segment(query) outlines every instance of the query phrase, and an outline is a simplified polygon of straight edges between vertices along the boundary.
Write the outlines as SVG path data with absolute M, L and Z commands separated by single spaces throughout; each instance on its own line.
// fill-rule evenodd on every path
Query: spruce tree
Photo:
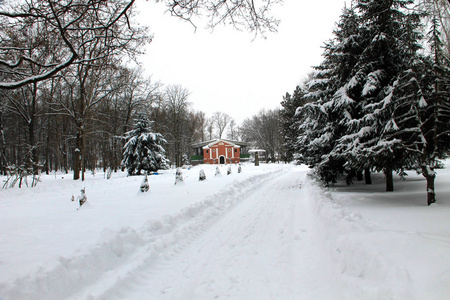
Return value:
M 184 180 L 183 173 L 181 168 L 177 168 L 176 171 L 175 177 L 175 181 L 174 185 L 179 184 L 183 182 L 184 182 Z
M 298 109 L 298 114 L 301 118 L 299 122 L 299 134 L 297 146 L 302 160 L 307 164 L 315 167 L 321 179 L 327 183 L 335 182 L 338 176 L 345 171 L 346 159 L 336 150 L 337 142 L 347 131 L 348 124 L 351 120 L 351 114 L 355 108 L 355 101 L 345 94 L 344 86 L 351 76 L 352 68 L 357 62 L 360 54 L 364 48 L 363 41 L 360 36 L 360 32 L 357 14 L 351 9 L 344 9 L 336 29 L 333 33 L 335 37 L 325 45 L 323 64 L 316 67 L 311 81 L 307 83 L 308 92 L 306 96 L 311 102 Z
M 199 172 L 199 181 L 203 181 L 206 180 L 206 175 L 204 169 L 201 169 Z
M 140 186 L 140 191 L 142 192 L 146 192 L 150 189 L 149 188 L 148 178 L 146 174 Z
M 334 33 L 335 37 L 325 45 L 324 59 L 307 85 L 308 89 L 306 97 L 314 101 L 298 109 L 298 128 L 297 149 L 304 162 L 314 167 L 323 181 L 332 182 L 343 172 L 347 172 L 349 183 L 352 175 L 364 169 L 368 180 L 371 170 L 384 171 L 386 175 L 386 191 L 393 191 L 393 171 L 402 172 L 406 169 L 420 170 L 427 180 L 427 204 L 435 202 L 434 180 L 436 175 L 434 171 L 449 154 L 450 142 L 450 62 L 442 50 L 438 22 L 434 19 L 429 33 L 430 55 L 426 56 L 421 50 L 422 44 L 421 21 L 423 16 L 411 8 L 414 2 L 410 0 L 357 0 L 353 9 L 345 10 Z
M 297 122 L 299 121 L 299 117 L 296 113 L 298 107 L 302 107 L 305 103 L 306 105 L 305 91 L 298 85 L 291 96 L 288 92 L 283 98 L 283 101 L 281 102 L 282 108 L 280 112 L 283 140 L 284 155 L 284 159 L 287 163 L 294 159 L 294 154 L 296 151 L 296 146 L 295 148 L 298 133 L 297 126 Z
M 140 175 L 142 171 L 148 172 L 156 171 L 169 168 L 169 161 L 165 155 L 165 150 L 163 147 L 166 141 L 161 134 L 151 132 L 151 126 L 153 122 L 150 122 L 145 116 L 141 116 L 137 119 L 133 130 L 126 133 L 124 137 L 127 141 L 124 147 L 122 164 L 128 171 L 128 175 Z
M 346 94 L 357 103 L 356 114 L 353 115 L 349 132 L 340 141 L 340 152 L 348 158 L 350 164 L 363 168 L 372 167 L 379 171 L 383 170 L 386 175 L 386 191 L 393 191 L 392 171 L 410 167 L 410 160 L 406 150 L 412 139 L 418 139 L 418 135 L 407 135 L 408 131 L 417 131 L 417 123 L 413 114 L 408 110 L 416 99 L 407 99 L 396 91 L 409 81 L 411 65 L 416 60 L 419 36 L 417 30 L 420 24 L 420 18 L 416 13 L 406 10 L 414 1 L 404 0 L 360 0 L 355 3 L 360 16 L 362 30 L 361 34 L 366 46 L 352 70 L 352 76 L 346 85 Z M 399 113 L 405 110 L 407 115 Z M 401 126 L 396 120 L 400 120 Z

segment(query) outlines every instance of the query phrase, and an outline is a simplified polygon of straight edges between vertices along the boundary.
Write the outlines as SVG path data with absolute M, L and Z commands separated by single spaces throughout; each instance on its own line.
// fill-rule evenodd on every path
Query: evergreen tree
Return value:
M 130 131 L 125 134 L 126 143 L 124 147 L 122 164 L 128 171 L 129 176 L 135 174 L 140 175 L 142 170 L 146 171 L 148 173 L 150 172 L 169 168 L 169 162 L 165 155 L 165 151 L 163 147 L 166 141 L 160 133 L 151 133 L 151 126 L 153 122 L 148 121 L 147 117 L 141 116 L 137 119 L 133 130 Z
M 337 142 L 346 132 L 355 109 L 355 101 L 346 95 L 344 88 L 352 73 L 352 67 L 356 64 L 361 53 L 365 47 L 362 43 L 357 14 L 351 9 L 345 9 L 334 33 L 335 37 L 325 45 L 323 64 L 316 67 L 311 81 L 307 83 L 308 92 L 305 96 L 313 102 L 307 104 L 298 110 L 299 119 L 299 135 L 297 144 L 301 160 L 308 165 L 315 167 L 321 179 L 327 183 L 336 181 L 338 175 L 344 171 L 346 162 L 344 157 L 334 150 Z
M 204 169 L 201 169 L 199 172 L 199 181 L 203 181 L 206 180 L 206 175 Z
M 146 192 L 150 189 L 149 188 L 148 178 L 146 174 L 140 186 L 140 191 L 142 192 Z
M 77 199 L 79 203 L 80 207 L 87 201 L 87 198 L 85 190 L 86 189 L 85 187 L 80 190 L 80 195 Z
M 182 164 L 185 166 L 189 166 L 190 164 L 189 156 L 187 154 L 183 154 L 182 157 Z
M 417 119 L 416 117 L 417 97 L 404 97 L 397 89 L 411 84 L 414 75 L 411 71 L 411 66 L 417 59 L 417 51 L 420 47 L 418 43 L 420 36 L 417 31 L 420 24 L 420 16 L 406 9 L 414 2 L 407 0 L 359 0 L 356 4 L 360 17 L 361 36 L 365 41 L 366 46 L 352 70 L 352 76 L 345 86 L 345 97 L 350 97 L 357 105 L 356 113 L 352 115 L 348 133 L 339 140 L 339 153 L 347 158 L 348 164 L 359 169 L 372 167 L 378 170 L 383 170 L 386 175 L 386 191 L 393 191 L 392 171 L 412 166 L 407 152 L 408 146 L 419 140 Z
M 280 111 L 281 122 L 281 126 L 283 138 L 284 158 L 286 162 L 291 162 L 294 158 L 294 154 L 296 151 L 296 147 L 295 147 L 298 134 L 297 123 L 299 119 L 299 115 L 296 115 L 297 108 L 303 106 L 307 100 L 304 96 L 306 92 L 299 86 L 297 86 L 292 96 L 288 93 L 284 96 L 281 104 L 283 108 Z
M 176 171 L 175 177 L 175 181 L 174 185 L 179 184 L 183 182 L 184 182 L 184 178 L 183 175 L 182 170 L 181 168 L 177 168 Z
M 393 171 L 402 172 L 406 169 L 420 170 L 427 180 L 427 204 L 435 202 L 434 179 L 436 174 L 433 170 L 441 165 L 440 160 L 449 156 L 450 143 L 450 63 L 442 50 L 438 22 L 434 19 L 429 34 L 431 53 L 428 57 L 420 53 L 422 42 L 421 23 L 423 16 L 410 8 L 415 2 L 411 0 L 356 0 L 354 9 L 345 9 L 332 40 L 325 45 L 324 59 L 307 85 L 306 97 L 314 101 L 297 109 L 298 124 L 297 150 L 304 162 L 315 168 L 321 179 L 331 183 L 343 172 L 347 173 L 347 181 L 351 183 L 351 177 L 364 169 L 368 180 L 371 170 L 384 171 L 386 175 L 386 191 L 393 191 Z

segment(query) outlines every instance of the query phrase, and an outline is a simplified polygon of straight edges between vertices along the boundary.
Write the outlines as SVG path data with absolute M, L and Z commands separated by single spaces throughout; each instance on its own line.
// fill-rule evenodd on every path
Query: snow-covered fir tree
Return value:
M 414 3 L 410 0 L 357 0 L 352 9 L 345 9 L 334 33 L 335 37 L 325 45 L 324 59 L 307 85 L 306 97 L 314 101 L 299 108 L 297 150 L 303 162 L 315 167 L 322 180 L 332 182 L 342 173 L 353 174 L 357 171 L 384 171 L 386 175 L 386 190 L 393 190 L 392 171 L 400 172 L 406 169 L 421 169 L 424 175 L 429 171 L 429 199 L 434 200 L 434 167 L 438 165 L 437 158 L 448 156 L 449 138 L 449 100 L 448 60 L 440 52 L 437 28 L 433 30 L 432 55 L 428 58 L 421 54 L 422 35 L 421 30 L 421 15 L 412 9 Z
M 191 165 L 190 164 L 189 156 L 187 154 L 183 154 L 182 157 L 182 164 L 185 166 Z
M 335 181 L 344 170 L 345 158 L 333 152 L 339 139 L 346 133 L 348 124 L 356 105 L 354 101 L 348 97 L 343 97 L 343 89 L 352 72 L 351 68 L 355 65 L 365 46 L 361 37 L 357 15 L 350 9 L 345 9 L 334 33 L 335 37 L 327 43 L 323 54 L 324 59 L 321 65 L 317 66 L 311 80 L 307 84 L 307 92 L 305 96 L 310 102 L 298 108 L 297 113 L 299 120 L 297 124 L 299 134 L 296 145 L 299 155 L 298 159 L 302 162 L 314 167 L 322 180 L 328 183 Z
M 181 168 L 177 168 L 176 171 L 175 177 L 175 181 L 174 185 L 180 184 L 180 183 L 184 181 L 184 179 L 183 175 L 182 170 Z
M 199 181 L 203 181 L 206 180 L 206 175 L 204 169 L 201 169 L 199 172 Z
M 406 122 L 415 118 L 409 109 L 417 104 L 417 99 L 406 99 L 396 90 L 410 80 L 406 74 L 410 74 L 411 64 L 417 61 L 420 35 L 418 31 L 420 24 L 419 14 L 407 9 L 414 3 L 410 0 L 360 0 L 355 3 L 360 16 L 360 27 L 365 29 L 361 34 L 366 46 L 352 69 L 352 76 L 345 86 L 342 97 L 356 102 L 358 108 L 355 113 L 351 115 L 349 130 L 339 141 L 339 153 L 347 158 L 347 164 L 361 168 L 373 168 L 379 171 L 384 171 L 386 178 L 386 191 L 393 191 L 392 172 L 410 166 L 409 156 L 406 151 L 407 145 L 411 143 L 411 138 L 416 139 L 415 135 L 403 135 L 408 132 L 417 131 L 417 122 Z M 407 115 L 399 113 L 404 110 Z
M 84 188 L 80 190 L 80 195 L 77 200 L 78 200 L 80 207 L 87 201 L 86 190 L 85 186 Z
M 308 98 L 304 97 L 305 91 L 298 85 L 291 96 L 288 92 L 283 98 L 283 101 L 281 102 L 282 108 L 280 112 L 283 139 L 284 141 L 283 145 L 284 151 L 284 159 L 287 163 L 294 159 L 294 154 L 296 151 L 297 127 L 297 123 L 299 118 L 296 114 L 297 108 L 303 106 L 306 102 Z
M 142 192 L 146 192 L 150 189 L 149 188 L 148 178 L 146 174 L 140 186 L 140 191 Z
M 151 132 L 151 126 L 153 122 L 149 121 L 145 116 L 140 116 L 136 121 L 134 129 L 125 134 L 126 144 L 124 145 L 122 165 L 127 169 L 129 175 L 140 175 L 142 171 L 148 172 L 156 171 L 162 169 L 168 169 L 170 163 L 165 154 L 165 150 L 163 147 L 166 141 L 161 134 Z
M 221 175 L 220 169 L 218 165 L 217 167 L 216 165 L 215 176 Z
M 386 175 L 386 190 L 393 190 L 392 171 L 402 172 L 406 169 L 415 169 L 421 171 L 427 180 L 427 204 L 435 202 L 434 186 L 435 168 L 440 166 L 440 160 L 448 157 L 450 145 L 450 77 L 449 60 L 442 51 L 438 22 L 433 20 L 429 34 L 430 55 L 424 55 L 422 50 L 423 36 L 421 29 L 421 16 L 413 8 L 413 0 L 354 0 L 354 9 L 345 9 L 337 28 L 334 32 L 335 36 L 325 47 L 324 60 L 309 83 L 306 97 L 314 100 L 297 110 L 299 116 L 297 148 L 304 162 L 314 167 L 323 181 L 331 182 L 344 172 L 352 176 L 358 170 L 383 171 Z

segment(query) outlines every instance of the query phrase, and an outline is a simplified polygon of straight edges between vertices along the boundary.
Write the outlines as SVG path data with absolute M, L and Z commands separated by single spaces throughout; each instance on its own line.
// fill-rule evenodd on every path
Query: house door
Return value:
M 225 164 L 225 157 L 224 156 L 220 156 L 220 161 L 219 159 L 220 164 Z

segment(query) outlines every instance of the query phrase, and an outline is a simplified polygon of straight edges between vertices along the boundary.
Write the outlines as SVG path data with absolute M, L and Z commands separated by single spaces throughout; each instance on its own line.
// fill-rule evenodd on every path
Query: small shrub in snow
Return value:
M 107 179 L 109 180 L 111 178 L 112 174 L 112 169 L 110 168 L 108 168 L 107 173 Z
M 177 168 L 175 178 L 175 183 L 173 184 L 177 185 L 176 184 L 184 181 L 183 175 L 181 169 L 182 168 Z
M 216 166 L 215 176 L 217 176 L 221 174 L 219 167 L 220 166 Z
M 41 180 L 39 174 L 35 173 L 32 167 L 27 167 L 24 165 L 19 166 L 7 168 L 6 173 L 7 177 L 4 184 L 2 188 L 4 189 L 9 188 L 13 188 L 18 182 L 19 188 L 23 188 L 22 187 L 23 182 L 28 188 L 28 176 L 32 177 L 31 187 L 35 187 Z
M 229 166 L 227 170 L 227 175 L 230 175 L 232 173 L 231 166 Z
M 204 170 L 202 168 L 199 173 L 199 181 L 203 181 L 206 180 L 206 175 Z
M 149 186 L 148 179 L 147 175 L 146 175 L 143 180 L 140 186 L 141 193 L 142 192 L 147 192 L 149 190 Z
M 403 170 L 399 171 L 401 172 L 398 172 L 399 175 L 401 180 L 404 181 L 406 181 L 406 177 L 409 175 Z
M 183 154 L 182 157 L 182 164 L 188 166 L 190 163 L 189 156 L 185 154 Z
M 80 195 L 77 199 L 79 203 L 80 207 L 87 201 L 87 197 L 85 191 L 85 187 L 79 191 L 82 193 Z
M 242 166 L 243 165 L 239 164 L 238 169 L 238 173 L 241 173 L 242 171 Z

